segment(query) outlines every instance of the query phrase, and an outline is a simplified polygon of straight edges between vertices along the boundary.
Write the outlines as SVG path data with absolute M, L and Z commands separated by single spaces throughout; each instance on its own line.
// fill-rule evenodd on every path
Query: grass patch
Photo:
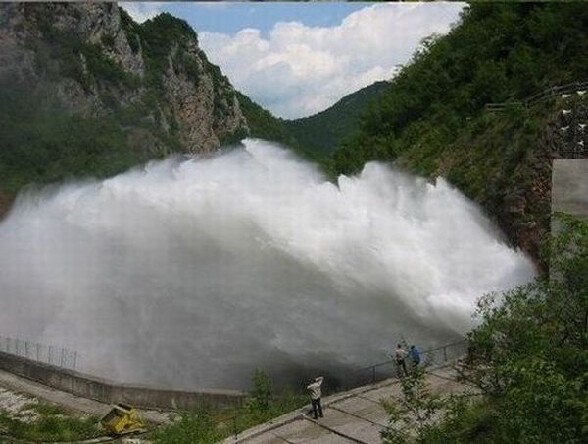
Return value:
M 104 434 L 98 423 L 98 417 L 93 416 L 85 417 L 81 417 L 67 416 L 61 408 L 47 404 L 28 404 L 21 410 L 34 410 L 41 416 L 37 419 L 32 421 L 27 421 L 12 417 L 4 412 L 0 412 L 0 432 L 17 440 L 22 440 L 40 442 L 47 442 L 78 441 L 94 438 Z
M 33 410 L 41 416 L 68 415 L 67 414 L 64 409 L 59 406 L 51 404 L 41 403 L 32 403 L 24 406 L 22 410 Z
M 285 393 L 272 400 L 271 404 L 267 410 L 251 408 L 249 403 L 240 408 L 219 410 L 209 409 L 200 409 L 185 413 L 181 416 L 179 420 L 168 426 L 155 431 L 152 438 L 156 444 L 212 444 L 238 433 L 300 408 L 309 403 L 308 396 L 300 394 Z
M 223 410 L 210 408 L 197 410 L 183 414 L 177 422 L 158 430 L 153 434 L 153 441 L 160 444 L 212 444 L 257 425 L 300 408 L 309 403 L 307 394 L 303 394 L 292 392 L 283 392 L 277 395 L 272 395 L 272 389 L 270 380 L 264 372 L 257 370 L 253 378 L 254 387 L 247 402 L 241 407 Z

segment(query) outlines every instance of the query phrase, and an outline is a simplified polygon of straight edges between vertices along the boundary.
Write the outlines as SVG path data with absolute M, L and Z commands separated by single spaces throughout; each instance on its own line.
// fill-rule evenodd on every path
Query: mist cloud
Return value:
M 509 288 L 533 278 L 533 266 L 525 256 L 508 248 L 478 209 L 442 179 L 432 184 L 377 163 L 369 163 L 359 177 L 340 177 L 338 186 L 325 181 L 316 168 L 263 141 L 247 140 L 244 147 L 211 159 L 167 159 L 104 181 L 74 183 L 21 195 L 12 213 L 0 224 L 0 323 L 3 334 L 72 348 L 83 352 L 83 370 L 120 381 L 190 388 L 245 388 L 255 367 L 265 369 L 275 376 L 312 368 L 343 372 L 381 360 L 401 337 L 425 347 L 459 339 L 472 325 L 471 315 L 476 299 L 486 292 Z

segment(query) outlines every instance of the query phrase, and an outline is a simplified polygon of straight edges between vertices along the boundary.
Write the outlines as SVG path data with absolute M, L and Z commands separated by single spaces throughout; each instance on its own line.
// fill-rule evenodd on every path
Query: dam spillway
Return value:
M 357 177 L 340 177 L 336 185 L 326 180 L 317 168 L 275 145 L 259 140 L 245 140 L 244 146 L 211 158 L 199 159 L 169 158 L 103 181 L 89 180 L 23 192 L 0 228 L 0 284 L 2 303 L 0 322 L 6 334 L 63 345 L 83 352 L 85 371 L 123 382 L 156 384 L 179 388 L 246 388 L 255 367 L 292 382 L 304 374 L 326 370 L 335 376 L 384 358 L 399 339 L 429 346 L 458 340 L 473 324 L 472 315 L 477 298 L 490 291 L 501 291 L 529 281 L 535 275 L 531 261 L 505 244 L 496 228 L 457 190 L 440 178 L 434 184 L 379 163 L 369 163 Z

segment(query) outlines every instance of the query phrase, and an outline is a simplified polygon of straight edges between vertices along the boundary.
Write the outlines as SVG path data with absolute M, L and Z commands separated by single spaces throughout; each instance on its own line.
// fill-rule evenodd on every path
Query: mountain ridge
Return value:
M 480 206 L 505 232 L 510 242 L 527 252 L 545 270 L 547 265 L 541 250 L 542 243 L 550 233 L 550 212 L 551 164 L 560 135 L 558 128 L 567 125 L 562 113 L 563 108 L 585 109 L 580 96 L 565 97 L 555 94 L 535 103 L 525 103 L 525 98 L 556 86 L 588 79 L 588 39 L 584 36 L 588 25 L 588 9 L 577 3 L 482 4 L 473 2 L 464 10 L 459 24 L 446 35 L 429 37 L 395 78 L 392 87 L 387 89 L 363 118 L 358 132 L 343 142 L 328 162 L 327 168 L 332 176 L 358 173 L 370 159 L 391 162 L 415 174 L 433 179 L 442 176 Z M 487 111 L 487 103 L 504 103 L 498 112 Z
M 311 116 L 292 120 L 284 120 L 284 125 L 301 146 L 308 150 L 324 155 L 332 154 L 343 139 L 357 130 L 362 116 L 381 93 L 392 84 L 388 81 L 378 81 L 345 96 L 326 109 Z

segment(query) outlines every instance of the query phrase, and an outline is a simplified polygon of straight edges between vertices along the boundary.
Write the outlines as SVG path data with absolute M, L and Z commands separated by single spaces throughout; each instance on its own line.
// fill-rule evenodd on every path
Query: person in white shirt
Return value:
M 403 369 L 405 377 L 406 376 L 408 376 L 408 373 L 405 360 L 408 354 L 404 349 L 401 344 L 398 344 L 396 349 L 394 353 L 394 358 L 398 367 Z
M 307 389 L 310 390 L 311 396 L 312 405 L 314 414 L 314 419 L 318 419 L 319 416 L 323 417 L 322 409 L 320 404 L 321 392 L 321 386 L 324 378 L 322 376 L 318 376 L 313 382 L 307 386 Z

